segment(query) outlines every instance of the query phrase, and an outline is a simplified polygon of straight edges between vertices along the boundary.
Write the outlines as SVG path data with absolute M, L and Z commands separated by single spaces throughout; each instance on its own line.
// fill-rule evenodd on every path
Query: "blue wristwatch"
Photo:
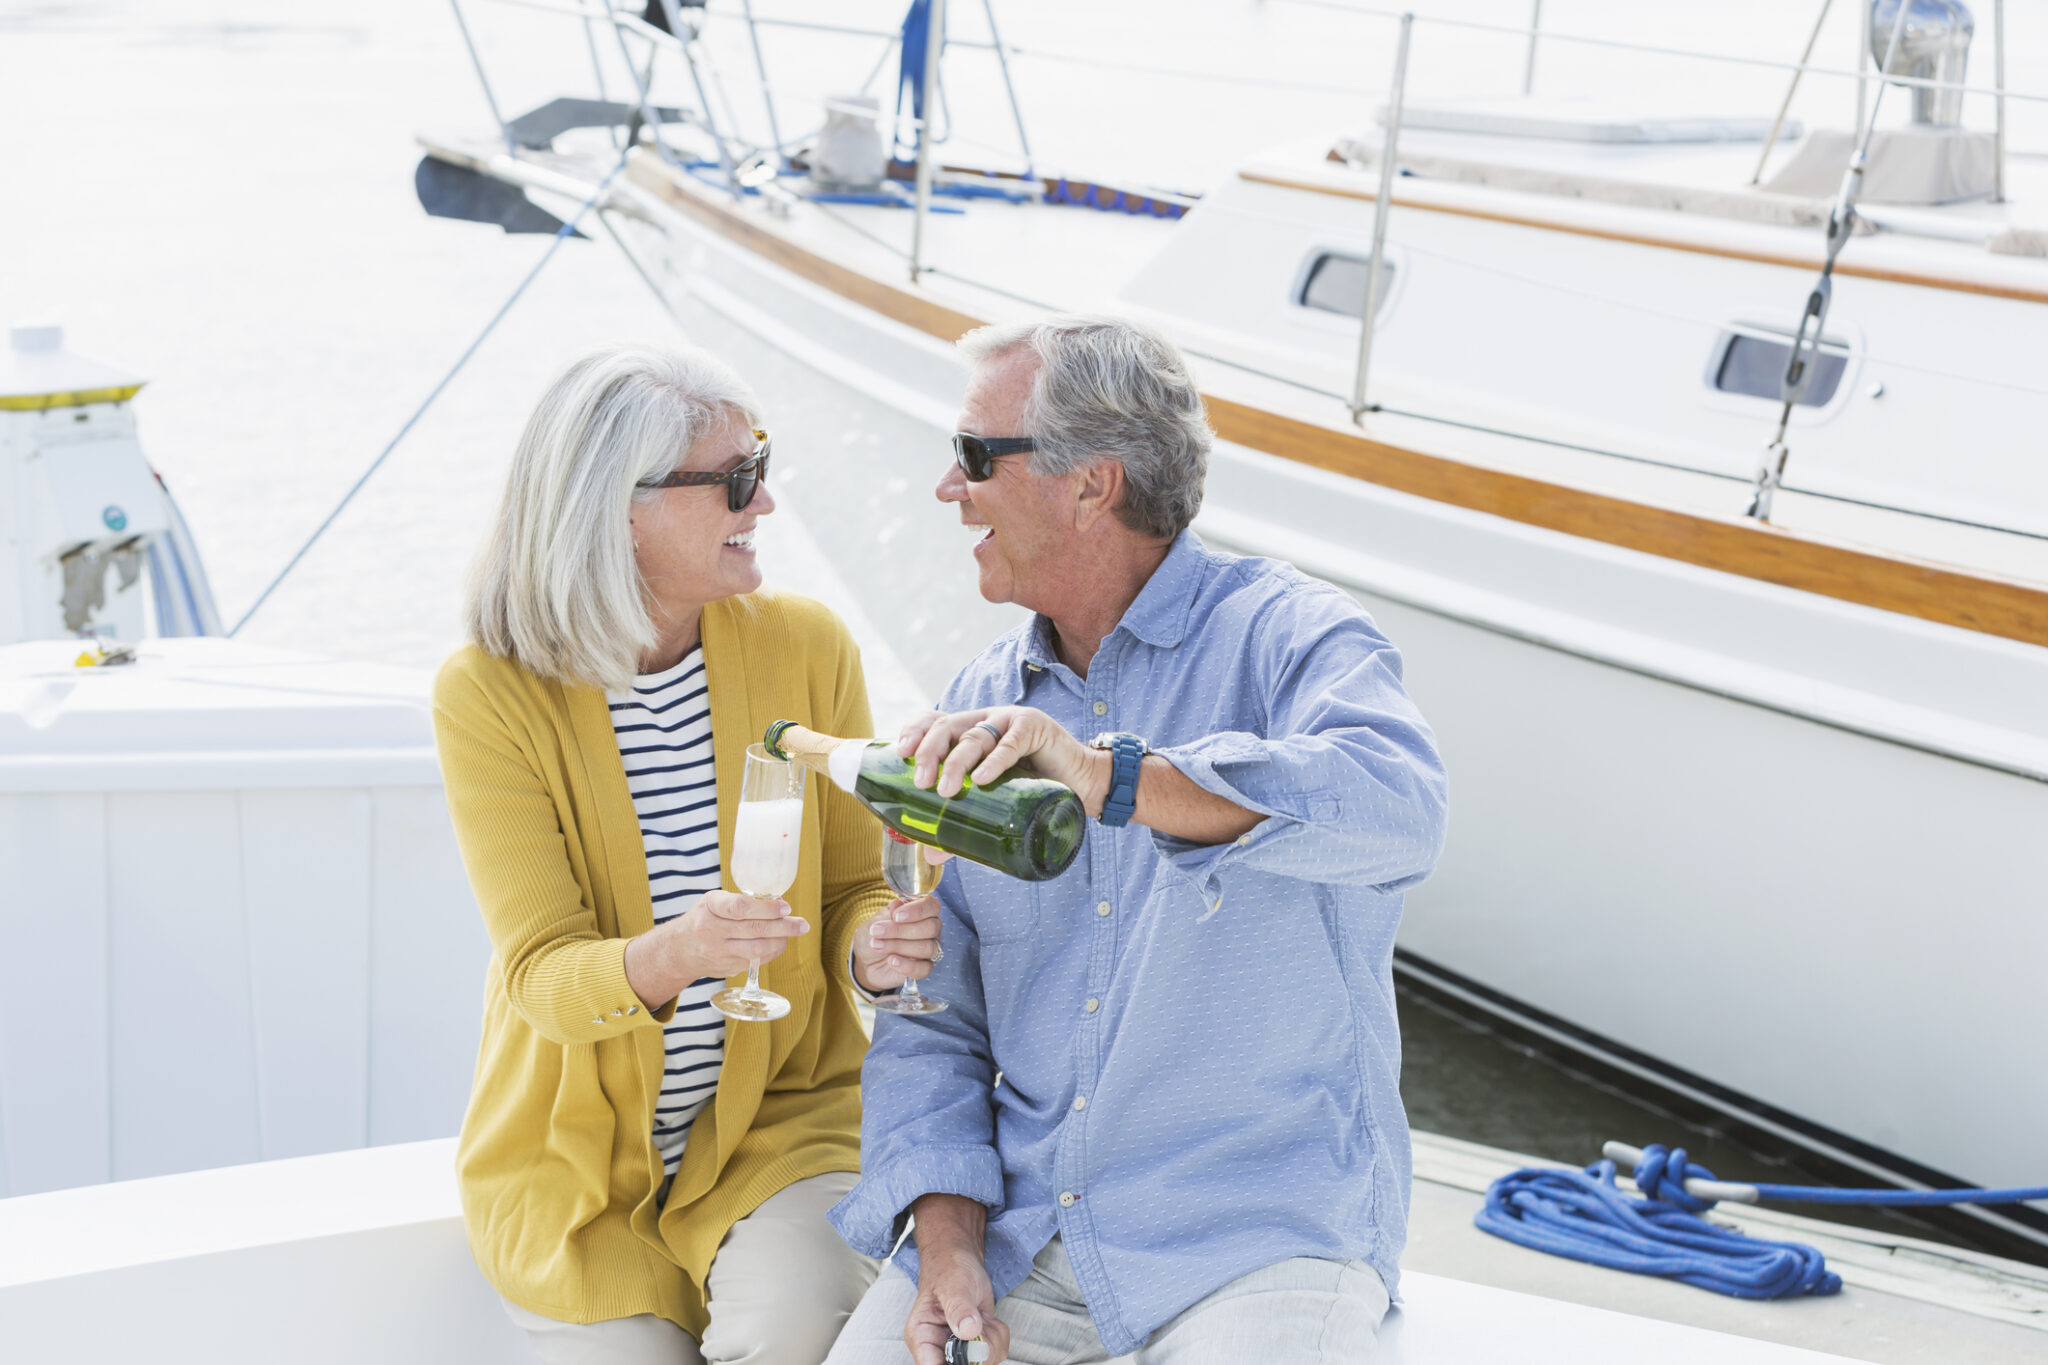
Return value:
M 1103 825 L 1114 828 L 1126 825 L 1134 814 L 1137 787 L 1143 757 L 1149 752 L 1149 747 L 1143 738 L 1127 733 L 1102 733 L 1090 742 L 1090 747 L 1110 751 L 1112 755 L 1111 779 L 1099 818 Z

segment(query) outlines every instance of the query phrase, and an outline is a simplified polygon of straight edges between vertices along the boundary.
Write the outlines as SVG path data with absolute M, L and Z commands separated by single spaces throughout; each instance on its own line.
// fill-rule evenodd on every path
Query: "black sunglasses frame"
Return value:
M 728 509 L 735 513 L 743 511 L 751 502 L 766 477 L 771 449 L 771 438 L 765 430 L 753 429 L 756 444 L 752 456 L 731 469 L 724 472 L 674 471 L 658 481 L 640 485 L 649 489 L 722 485 L 726 487 Z
M 994 459 L 1004 456 L 1032 452 L 1036 449 L 1034 439 L 1029 437 L 986 438 L 966 433 L 955 433 L 952 438 L 956 464 L 969 482 L 983 482 L 994 475 Z

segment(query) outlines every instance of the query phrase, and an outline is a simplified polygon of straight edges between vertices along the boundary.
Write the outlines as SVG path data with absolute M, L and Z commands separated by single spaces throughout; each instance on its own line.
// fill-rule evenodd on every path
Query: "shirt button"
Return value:
M 628 1006 L 625 1013 L 629 1016 L 637 1014 L 639 1009 L 639 1006 Z
M 1098 903 L 1096 911 L 1099 916 L 1109 916 L 1112 912 L 1112 905 L 1107 899 Z
M 1072 1191 L 1064 1191 L 1059 1194 L 1058 1199 L 1059 1204 L 1063 1207 L 1070 1207 L 1077 1202 L 1077 1197 Z
M 1236 839 L 1236 843 L 1241 846 L 1248 845 L 1251 841 L 1252 837 L 1249 833 Z
M 1089 998 L 1084 1005 L 1084 1012 L 1092 1014 L 1098 1011 L 1099 1007 L 1099 1000 L 1096 998 Z
M 1099 716 L 1105 715 L 1108 709 L 1106 701 L 1098 700 L 1093 703 L 1093 713 Z
M 1077 1096 L 1072 1105 L 1073 1110 L 1077 1112 L 1085 1110 L 1088 1102 L 1085 1096 Z

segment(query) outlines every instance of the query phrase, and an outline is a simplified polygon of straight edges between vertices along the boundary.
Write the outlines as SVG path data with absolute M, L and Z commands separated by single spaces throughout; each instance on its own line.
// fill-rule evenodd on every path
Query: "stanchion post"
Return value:
M 2004 202 L 2006 198 L 2006 166 L 2007 110 L 2005 74 L 2005 27 L 2003 22 L 2004 0 L 1993 0 L 1994 48 L 1995 125 L 1994 202 Z
M 1351 409 L 1353 421 L 1362 424 L 1363 414 L 1368 410 L 1367 391 L 1375 320 L 1381 297 L 1387 220 L 1390 211 L 1414 14 L 1408 11 L 1400 16 L 1400 27 L 1391 89 L 1386 114 L 1386 125 L 1375 204 L 1373 237 Z
M 763 54 L 758 35 L 758 27 L 750 0 L 742 0 L 753 53 L 761 85 L 771 136 L 775 143 L 778 168 L 787 164 L 787 152 L 780 134 L 773 92 L 770 87 Z
M 1522 95 L 1527 96 L 1532 94 L 1542 7 L 1542 0 L 1532 0 L 1530 27 L 1526 48 Z

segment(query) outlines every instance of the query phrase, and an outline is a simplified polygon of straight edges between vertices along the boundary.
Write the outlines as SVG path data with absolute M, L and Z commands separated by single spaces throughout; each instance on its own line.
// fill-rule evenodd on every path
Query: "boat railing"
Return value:
M 1988 85 L 1872 70 L 1866 42 L 1859 46 L 1859 65 L 1854 69 L 1811 61 L 1812 40 L 1798 61 L 1543 28 L 1541 0 L 1533 0 L 1528 26 L 1428 14 L 1338 0 L 1282 0 L 1286 4 L 1367 18 L 1521 39 L 1525 44 L 1522 93 L 1533 93 L 1537 45 L 1554 43 L 1783 72 L 1792 79 L 1785 106 L 1803 76 L 1819 76 L 1855 82 L 1858 93 L 1856 126 L 1862 127 L 1871 80 L 1923 91 L 1991 98 L 1996 111 L 1995 148 L 1996 197 L 2003 198 L 2007 127 L 2006 104 L 2011 101 L 2048 105 L 2048 92 L 2009 90 L 2004 82 L 2004 0 L 1993 0 L 1993 83 Z M 1291 78 L 1261 78 L 1235 72 L 1172 68 L 1003 42 L 993 23 L 993 4 L 983 0 L 995 41 L 946 35 L 943 47 L 993 52 L 1003 64 L 1020 59 L 1219 84 L 1239 84 L 1320 93 L 1373 93 L 1367 84 L 1322 84 Z M 750 0 L 736 8 L 714 5 L 677 7 L 698 20 L 742 23 L 748 26 L 756 57 L 758 83 L 768 95 L 824 102 L 820 96 L 771 86 L 760 55 L 758 31 L 767 27 L 879 40 L 892 47 L 903 39 L 901 30 L 756 14 Z M 490 0 L 496 5 L 564 15 L 592 25 L 606 25 L 676 51 L 690 43 L 602 0 Z M 1824 0 L 1813 30 L 1816 36 L 1833 0 Z M 459 18 L 461 0 L 450 0 Z
M 1538 45 L 1556 43 L 1789 73 L 1790 82 L 1762 151 L 1766 159 L 1779 137 L 1801 78 L 1809 75 L 1857 82 L 1857 132 L 1864 151 L 1878 113 L 1867 92 L 1870 80 L 1907 89 L 1993 98 L 1997 112 L 1994 158 L 1997 196 L 2003 197 L 2007 100 L 2048 105 L 2048 94 L 2008 90 L 2004 84 L 2004 0 L 1993 0 L 1994 66 L 1992 86 L 1902 73 L 1891 59 L 1896 42 L 1873 71 L 1869 27 L 1869 0 L 1854 0 L 1864 12 L 1858 66 L 1854 70 L 1810 60 L 1833 0 L 1823 0 L 1799 62 L 1543 28 L 1541 0 L 1532 0 L 1527 26 L 1431 15 L 1344 0 L 1284 0 L 1298 6 L 1397 24 L 1395 64 L 1385 93 L 1383 148 L 1380 154 L 1367 288 L 1351 392 L 1341 396 L 1355 423 L 1371 411 L 1438 421 L 1421 413 L 1398 413 L 1370 400 L 1373 326 L 1384 281 L 1388 214 L 1394 205 L 1393 178 L 1398 172 L 1399 143 L 1411 49 L 1417 25 L 1495 35 L 1523 40 L 1522 90 L 1533 91 Z M 678 53 L 687 65 L 703 112 L 702 125 L 717 146 L 719 181 L 737 199 L 776 171 L 763 163 L 784 159 L 798 142 L 783 139 L 775 112 L 775 97 L 800 97 L 822 105 L 826 100 L 812 93 L 783 90 L 771 83 L 758 38 L 761 28 L 781 28 L 882 41 L 883 51 L 861 87 L 865 91 L 881 73 L 891 53 L 911 38 L 910 29 L 890 29 L 757 14 L 750 0 L 742 0 L 738 7 L 661 0 L 666 30 L 618 7 L 614 0 L 492 0 L 501 6 L 554 13 L 582 20 L 588 36 L 605 27 L 615 33 L 646 125 L 657 129 L 662 120 L 652 101 L 653 54 L 658 48 Z M 1264 81 L 1252 73 L 1196 71 L 1119 61 L 1104 56 L 1055 51 L 1004 43 L 996 26 L 993 0 L 981 0 L 993 41 L 944 36 L 944 0 L 925 0 L 921 34 L 926 52 L 957 48 L 993 51 L 999 59 L 1029 177 L 1030 153 L 1023 115 L 1010 76 L 1010 58 L 1083 65 L 1122 72 L 1228 84 L 1262 83 L 1324 93 L 1373 93 L 1368 85 L 1323 86 L 1291 81 Z M 765 146 L 729 139 L 716 114 L 693 49 L 702 26 L 713 20 L 747 25 L 755 71 L 738 73 L 742 79 L 757 80 L 767 107 L 772 144 Z M 909 127 L 917 138 L 912 242 L 908 251 L 854 227 L 906 259 L 913 283 L 927 275 L 942 276 L 1030 303 L 1007 289 L 957 274 L 925 259 L 924 223 L 931 201 L 934 145 L 953 135 L 950 126 L 942 137 L 934 131 L 945 96 L 937 61 L 925 61 L 920 70 L 923 116 L 898 110 L 896 128 Z M 1857 211 L 1848 181 L 1830 216 L 1829 244 L 1836 251 Z M 2035 538 L 2038 534 L 2012 526 L 1996 526 L 1900 507 L 1882 507 L 1887 511 Z M 1802 347 L 1794 350 L 1792 364 L 1811 359 L 1823 340 L 1811 316 L 1802 316 Z M 2039 394 L 2038 386 L 1951 372 L 1947 377 Z M 1766 491 L 1752 515 L 1768 516 L 1768 487 L 1776 487 L 1782 461 L 1757 479 Z M 484 76 L 481 59 L 462 19 L 461 0 L 450 0 L 481 81 Z M 590 54 L 601 97 L 606 97 L 604 67 L 592 36 Z M 512 133 L 484 79 L 487 101 L 516 154 Z M 1202 358 L 1257 374 L 1265 373 L 1226 357 L 1206 355 Z M 652 142 L 656 154 L 675 161 L 674 150 L 657 135 Z M 629 35 L 647 44 L 639 62 L 625 43 Z M 1851 180 L 1858 180 L 1863 150 L 1852 156 Z M 1729 323 L 1686 319 L 1730 331 Z M 708 164 L 691 170 L 712 182 Z M 715 84 L 720 79 L 708 56 L 705 62 Z M 1782 450 L 1782 432 L 1772 447 L 1774 459 Z M 737 126 L 730 103 L 726 104 L 727 123 Z M 740 167 L 745 166 L 753 179 L 742 185 Z M 1621 456 L 1650 464 L 1667 462 L 1643 457 Z M 1314 387 L 1292 379 L 1281 380 L 1298 388 Z M 1761 181 L 1762 160 L 1749 183 Z M 1693 470 L 1724 478 L 1721 471 Z M 1552 445 L 1531 434 L 1521 437 Z

